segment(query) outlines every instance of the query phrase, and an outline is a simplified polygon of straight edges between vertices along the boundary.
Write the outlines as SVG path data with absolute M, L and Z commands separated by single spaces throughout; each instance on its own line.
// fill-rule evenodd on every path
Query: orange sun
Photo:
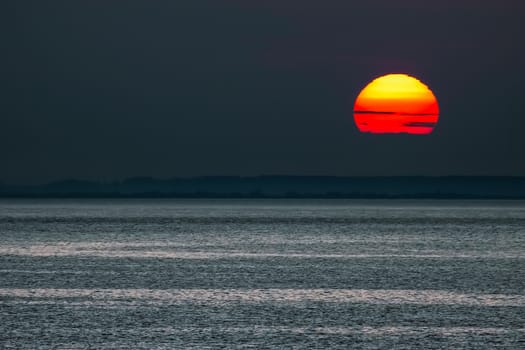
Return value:
M 416 78 L 403 74 L 389 74 L 373 80 L 359 93 L 354 106 L 354 117 L 356 125 L 361 132 L 374 133 L 393 133 L 428 134 L 432 132 L 438 120 L 439 110 L 437 101 L 431 90 L 424 84 Z

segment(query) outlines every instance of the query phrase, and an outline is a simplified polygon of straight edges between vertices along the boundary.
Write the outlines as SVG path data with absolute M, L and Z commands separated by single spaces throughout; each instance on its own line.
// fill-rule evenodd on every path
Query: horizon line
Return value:
M 438 179 L 452 178 L 503 179 L 525 179 L 525 175 L 483 175 L 479 174 L 473 175 L 460 175 L 456 174 L 440 175 L 298 175 L 276 174 L 261 174 L 259 175 L 206 175 L 184 176 L 158 177 L 146 175 L 140 175 L 111 179 L 103 179 L 99 178 L 95 179 L 91 179 L 76 177 L 66 177 L 54 180 L 49 180 L 44 182 L 32 183 L 10 183 L 0 179 L 0 187 L 19 187 L 23 186 L 32 187 L 44 186 L 70 182 L 108 184 L 121 183 L 132 180 L 166 181 L 183 180 L 214 179 L 228 178 L 233 179 L 282 178 L 300 178 L 339 179 L 364 179 L 413 178 Z

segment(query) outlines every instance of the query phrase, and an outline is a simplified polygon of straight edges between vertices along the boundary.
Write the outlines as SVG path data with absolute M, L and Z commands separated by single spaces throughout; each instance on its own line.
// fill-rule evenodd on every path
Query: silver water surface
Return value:
M 0 209 L 0 347 L 19 349 L 96 349 L 253 348 L 454 349 L 517 349 L 525 345 L 525 205 L 522 201 L 466 201 L 226 200 L 2 200 Z

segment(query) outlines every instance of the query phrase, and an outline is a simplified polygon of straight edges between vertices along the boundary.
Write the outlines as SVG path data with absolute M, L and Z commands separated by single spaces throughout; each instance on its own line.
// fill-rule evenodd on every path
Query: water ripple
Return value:
M 0 290 L 0 297 L 25 298 L 33 299 L 50 298 L 54 299 L 51 303 L 56 303 L 58 298 L 86 298 L 85 306 L 124 301 L 132 303 L 156 304 L 201 303 L 245 302 L 250 303 L 275 302 L 293 303 L 302 302 L 362 303 L 377 304 L 407 304 L 430 305 L 504 306 L 525 307 L 525 295 L 491 294 L 462 293 L 438 290 L 398 290 L 344 289 L 169 289 L 165 290 L 143 289 L 27 289 L 4 288 Z M 10 303 L 14 300 L 4 300 L 4 303 Z M 28 300 L 23 303 L 32 301 Z
M 459 252 L 443 250 L 420 250 L 416 253 L 407 252 L 399 253 L 350 253 L 338 254 L 316 253 L 277 252 L 273 251 L 265 252 L 227 251 L 196 251 L 178 250 L 165 245 L 161 248 L 159 243 L 154 245 L 146 244 L 120 244 L 116 242 L 110 243 L 74 243 L 38 244 L 26 246 L 14 245 L 0 245 L 0 255 L 26 256 L 37 257 L 78 256 L 87 257 L 122 258 L 197 259 L 260 258 L 296 258 L 351 259 L 384 258 L 424 258 L 447 259 L 453 258 L 466 259 L 525 259 L 525 253 L 520 251 L 470 252 L 466 251 Z

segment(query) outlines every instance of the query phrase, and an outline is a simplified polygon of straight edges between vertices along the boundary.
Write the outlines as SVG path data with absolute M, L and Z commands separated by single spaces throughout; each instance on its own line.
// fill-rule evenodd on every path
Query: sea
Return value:
M 365 200 L 263 199 L 259 200 L 159 199 L 0 199 L 0 349 L 478 349 L 525 349 L 525 201 L 403 200 Z

